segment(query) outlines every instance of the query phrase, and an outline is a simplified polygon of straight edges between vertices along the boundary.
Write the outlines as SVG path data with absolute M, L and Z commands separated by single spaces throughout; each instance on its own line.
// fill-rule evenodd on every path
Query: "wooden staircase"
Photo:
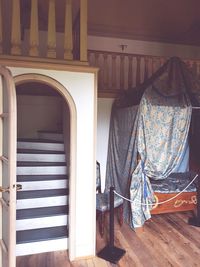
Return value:
M 60 141 L 61 137 L 59 135 L 59 141 L 56 141 L 55 134 L 49 134 L 47 136 L 44 134 L 37 140 L 20 139 L 17 143 L 17 183 L 22 185 L 22 190 L 17 192 L 17 199 L 16 234 L 17 240 L 16 251 L 16 255 L 19 256 L 39 253 L 60 250 L 66 250 L 68 247 L 68 186 L 68 172 L 66 164 L 66 159 L 63 141 Z

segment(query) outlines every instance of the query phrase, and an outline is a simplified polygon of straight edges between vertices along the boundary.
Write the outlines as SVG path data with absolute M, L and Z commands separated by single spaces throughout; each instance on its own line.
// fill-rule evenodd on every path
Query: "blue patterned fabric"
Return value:
M 107 166 L 106 171 L 106 176 L 105 191 L 109 191 L 110 186 L 114 186 L 116 191 L 129 199 L 129 193 L 130 181 L 132 173 L 136 166 L 137 153 L 136 146 L 137 119 L 138 106 L 122 108 L 113 107 L 110 125 L 109 143 L 108 152 Z M 129 204 L 126 200 L 124 203 L 124 220 L 129 222 L 130 208 Z
M 185 192 L 194 192 L 196 191 L 196 187 L 194 183 L 193 183 L 185 190 L 183 189 L 185 189 L 190 182 L 196 175 L 196 173 L 192 172 L 185 172 L 183 173 L 174 173 L 170 174 L 167 178 L 161 181 L 160 180 L 156 180 L 150 179 L 151 185 L 154 192 L 161 193 L 177 193 L 184 190 L 184 191 Z
M 140 203 L 152 204 L 154 202 L 153 191 L 149 179 L 149 177 L 156 180 L 164 179 L 178 167 L 183 159 L 186 147 L 191 117 L 192 108 L 189 99 L 184 95 L 181 97 L 165 97 L 160 94 L 150 86 L 145 92 L 143 96 L 139 107 L 137 139 L 137 150 L 139 153 L 141 159 L 132 175 L 130 191 L 131 201 L 132 219 L 131 223 L 132 227 L 141 227 L 145 221 L 150 218 L 150 212 L 151 206 L 140 205 Z

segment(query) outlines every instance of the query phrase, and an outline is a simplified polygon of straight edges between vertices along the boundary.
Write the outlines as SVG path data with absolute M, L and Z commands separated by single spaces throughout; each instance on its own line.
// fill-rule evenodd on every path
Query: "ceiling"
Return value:
M 200 0 L 88 0 L 88 30 L 90 35 L 106 36 L 140 40 L 156 41 L 185 44 L 200 45 Z

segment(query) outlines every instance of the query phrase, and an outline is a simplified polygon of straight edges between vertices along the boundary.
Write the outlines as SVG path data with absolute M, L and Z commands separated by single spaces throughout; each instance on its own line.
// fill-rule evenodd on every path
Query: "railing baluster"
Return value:
M 124 61 L 125 57 L 122 53 L 120 56 L 120 90 L 123 90 L 124 88 Z
M 11 54 L 14 55 L 21 55 L 21 33 L 20 16 L 20 1 L 18 0 L 13 0 L 12 3 L 12 21 L 11 38 Z
M 138 56 L 136 58 L 136 86 L 138 86 L 139 85 L 141 81 L 141 78 L 140 75 L 141 77 L 140 73 L 141 69 L 140 71 L 140 64 L 141 58 L 142 57 Z
M 3 29 L 2 20 L 2 0 L 0 0 L 0 54 L 4 53 L 3 52 L 3 42 L 2 44 L 3 38 L 2 33 Z
M 134 56 L 130 55 L 128 57 L 128 89 L 132 88 L 133 76 L 133 57 Z
M 112 89 L 116 89 L 116 55 L 112 55 L 112 67 L 111 76 L 112 74 L 111 79 L 111 83 Z
M 47 57 L 52 58 L 56 58 L 56 26 L 55 9 L 55 0 L 49 0 L 48 20 L 48 32 L 47 49 Z
M 104 88 L 107 88 L 108 86 L 108 57 L 107 53 L 104 53 L 103 56 L 103 80 Z
M 31 0 L 31 13 L 30 28 L 30 32 L 29 55 L 32 56 L 38 56 L 39 54 L 38 45 L 39 47 L 39 39 L 38 22 L 38 0 Z
M 88 0 L 80 0 L 80 61 L 87 61 L 87 10 Z
M 144 72 L 144 81 L 146 81 L 148 79 L 149 75 L 149 70 L 148 65 L 149 59 L 146 57 L 145 56 L 144 63 L 144 69 L 145 67 Z
M 65 9 L 65 24 L 64 41 L 64 59 L 71 60 L 73 59 L 73 55 L 72 53 L 73 47 L 72 30 L 72 0 L 66 0 Z

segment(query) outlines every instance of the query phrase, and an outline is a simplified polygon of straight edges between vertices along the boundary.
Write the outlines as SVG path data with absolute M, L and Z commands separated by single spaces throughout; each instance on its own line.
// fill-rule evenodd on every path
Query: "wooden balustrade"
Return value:
M 20 1 L 18 0 L 13 0 L 12 4 L 12 18 L 11 35 L 11 54 L 14 55 L 21 55 L 21 34 L 20 17 Z
M 18 56 L 28 59 L 30 55 L 33 61 L 34 58 L 47 59 L 47 61 L 58 60 L 63 60 L 67 64 L 79 64 L 88 65 L 87 52 L 87 4 L 88 0 L 81 0 L 74 2 L 71 0 L 65 0 L 61 1 L 57 0 L 40 1 L 36 0 L 30 0 L 30 2 L 25 0 L 10 0 L 11 4 L 11 8 L 6 13 L 10 16 L 2 16 L 2 0 L 0 0 L 0 54 Z M 2 36 L 4 32 L 11 33 L 9 38 Z M 9 18 L 11 18 L 11 23 L 7 23 Z M 73 40 L 76 39 L 76 48 L 73 41 Z M 3 8 L 7 8 L 5 4 Z M 8 51 L 8 47 L 12 48 Z M 73 29 L 74 24 L 76 28 Z M 59 47 L 57 45 L 59 40 Z M 73 36 L 75 33 L 75 39 Z M 74 59 L 74 53 L 76 56 Z
M 29 49 L 29 55 L 32 56 L 38 56 L 39 54 L 39 37 L 38 20 L 38 0 L 31 0 L 31 10 L 30 27 L 30 32 Z
M 56 58 L 56 25 L 55 8 L 55 0 L 49 0 L 48 23 L 48 33 L 47 50 L 47 57 L 52 58 Z
M 99 95 L 107 97 L 116 97 L 123 93 L 125 90 L 133 88 L 145 81 L 148 78 L 165 63 L 168 58 L 166 57 L 151 56 L 111 52 L 90 50 L 88 53 L 88 59 L 91 66 L 99 67 L 98 85 Z M 185 62 L 195 74 L 200 75 L 200 60 L 184 60 Z
M 2 30 L 3 32 L 2 18 L 2 0 L 0 0 L 0 53 L 1 55 L 3 51 L 3 47 L 2 40 L 3 42 L 3 37 Z
M 72 49 L 73 51 L 73 47 L 72 30 L 72 0 L 66 0 L 65 9 L 65 25 L 64 42 L 64 58 L 70 60 L 74 59 L 73 58 Z

